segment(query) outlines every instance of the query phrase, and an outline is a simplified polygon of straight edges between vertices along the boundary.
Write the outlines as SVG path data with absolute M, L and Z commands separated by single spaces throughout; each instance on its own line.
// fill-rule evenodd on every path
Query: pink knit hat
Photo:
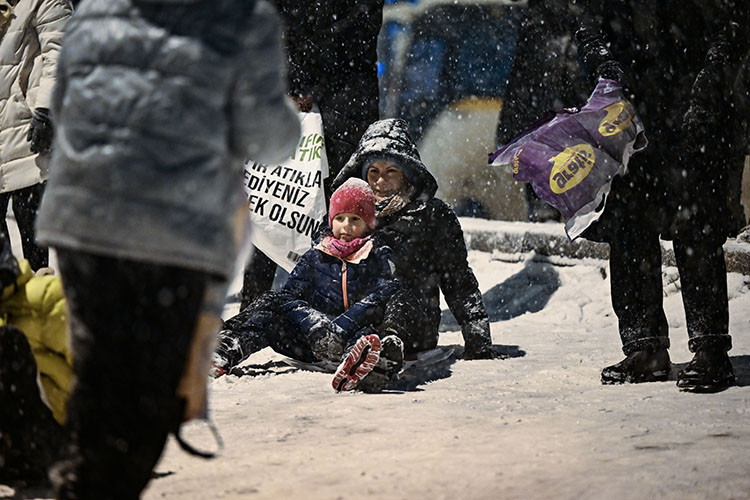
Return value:
M 350 178 L 345 182 L 335 191 L 331 197 L 329 207 L 329 226 L 332 226 L 333 218 L 337 215 L 343 213 L 352 213 L 361 217 L 370 229 L 374 229 L 375 223 L 375 197 L 373 191 L 364 180 L 356 178 Z

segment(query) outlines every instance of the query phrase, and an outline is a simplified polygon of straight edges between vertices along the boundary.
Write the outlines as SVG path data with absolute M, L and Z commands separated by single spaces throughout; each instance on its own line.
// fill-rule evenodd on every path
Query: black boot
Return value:
M 710 393 L 719 392 L 734 384 L 735 380 L 733 368 L 727 352 L 723 348 L 707 347 L 696 351 L 693 359 L 679 373 L 677 377 L 677 387 L 682 391 L 704 393 Z
M 670 375 L 671 363 L 667 349 L 662 347 L 634 351 L 630 354 L 622 361 L 616 364 L 603 369 L 601 375 L 602 384 L 642 383 L 647 382 L 666 381 Z

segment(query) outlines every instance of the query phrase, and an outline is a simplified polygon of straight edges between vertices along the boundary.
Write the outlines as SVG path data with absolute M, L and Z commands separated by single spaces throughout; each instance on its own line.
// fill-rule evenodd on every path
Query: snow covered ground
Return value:
M 674 382 L 604 387 L 599 382 L 599 369 L 622 358 L 615 321 L 610 305 L 606 262 L 552 259 L 555 265 L 511 255 L 471 252 L 470 260 L 493 311 L 492 338 L 504 359 L 485 361 L 454 360 L 436 368 L 428 382 L 424 373 L 408 374 L 402 385 L 406 390 L 374 395 L 355 393 L 334 394 L 329 375 L 292 369 L 281 364 L 281 357 L 266 349 L 254 355 L 243 365 L 245 376 L 228 376 L 211 382 L 212 413 L 226 444 L 222 457 L 209 462 L 186 456 L 171 440 L 144 499 L 259 499 L 544 498 L 677 498 L 750 499 L 750 276 L 729 274 L 731 327 L 735 346 L 731 353 L 739 385 L 716 395 L 678 393 Z M 665 306 L 671 328 L 673 372 L 690 359 L 676 268 L 665 269 Z M 459 331 L 441 333 L 441 345 L 462 345 Z
M 471 251 L 469 256 L 492 316 L 492 336 L 501 359 L 486 361 L 450 360 L 427 371 L 407 372 L 398 389 L 377 395 L 333 392 L 330 375 L 292 369 L 269 349 L 256 353 L 242 367 L 243 376 L 228 376 L 211 382 L 212 415 L 226 443 L 222 456 L 209 462 L 188 456 L 171 440 L 143 499 L 396 499 L 419 498 L 442 499 L 590 499 L 613 498 L 750 499 L 750 276 L 733 273 L 728 275 L 734 365 L 739 385 L 716 395 L 678 393 L 674 382 L 604 387 L 599 382 L 600 368 L 622 359 L 616 325 L 610 304 L 606 261 Z M 692 357 L 685 346 L 687 337 L 676 268 L 664 268 L 665 307 L 671 328 L 673 374 Z M 461 350 L 462 338 L 447 316 L 440 344 Z M 0 498 L 46 498 L 50 493 L 14 492 L 0 485 Z M 200 445 L 207 444 L 205 428 L 193 426 L 185 434 Z

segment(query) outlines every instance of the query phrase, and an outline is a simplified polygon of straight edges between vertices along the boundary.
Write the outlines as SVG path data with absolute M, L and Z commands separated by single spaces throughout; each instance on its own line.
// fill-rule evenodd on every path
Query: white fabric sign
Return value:
M 269 166 L 250 161 L 246 163 L 244 170 L 244 186 L 248 199 L 250 218 L 252 225 L 251 242 L 277 264 L 290 272 L 297 261 L 311 246 L 311 238 L 327 214 L 322 180 L 328 177 L 328 163 L 325 150 L 321 114 L 313 112 L 309 113 L 301 112 L 299 116 L 301 123 L 301 139 L 291 158 L 281 165 Z

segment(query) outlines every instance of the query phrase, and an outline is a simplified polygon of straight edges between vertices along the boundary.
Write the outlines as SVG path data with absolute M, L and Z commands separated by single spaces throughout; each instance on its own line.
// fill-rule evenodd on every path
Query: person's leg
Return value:
M 390 298 L 385 308 L 383 320 L 378 329 L 381 333 L 381 337 L 393 334 L 400 338 L 403 343 L 404 353 L 407 357 L 418 352 L 435 348 L 437 344 L 437 330 L 430 336 L 423 313 L 424 309 L 419 299 L 409 290 L 401 289 Z
M 270 345 L 268 333 L 279 329 L 281 322 L 278 307 L 280 298 L 278 292 L 266 292 L 259 297 L 233 317 L 225 321 L 219 335 L 217 348 L 213 360 L 214 366 L 220 368 L 219 375 L 230 370 L 244 361 L 251 355 Z
M 706 346 L 716 346 L 727 352 L 731 347 L 731 338 L 728 332 L 729 315 L 728 310 L 726 268 L 723 246 L 719 243 L 705 242 L 687 242 L 676 239 L 673 242 L 676 260 L 680 276 L 681 290 L 684 305 L 689 339 L 689 348 L 692 353 Z
M 317 355 L 315 354 L 312 344 L 316 339 L 307 332 L 302 331 L 287 322 L 281 322 L 280 327 L 270 331 L 267 337 L 270 345 L 275 352 L 303 362 L 310 363 L 322 361 L 322 355 L 319 350 Z
M 605 368 L 602 372 L 602 383 L 644 382 L 665 379 L 669 376 L 670 361 L 666 350 L 669 346 L 668 325 L 663 309 L 663 289 L 661 273 L 661 250 L 658 233 L 630 224 L 622 227 L 615 238 L 611 239 L 609 260 L 612 304 L 617 318 L 622 345 L 626 359 L 619 363 Z
M 728 329 L 729 322 L 726 274 L 726 266 L 721 241 L 685 241 L 681 239 L 674 239 L 675 256 L 679 272 L 689 340 L 688 347 L 696 355 L 689 365 L 678 374 L 678 385 L 680 389 L 711 392 L 721 390 L 734 383 L 734 373 L 727 352 L 731 348 L 732 344 Z
M 62 455 L 64 436 L 63 428 L 53 417 L 51 410 L 42 401 L 39 386 L 37 382 L 37 366 L 27 339 L 19 329 L 3 325 L 0 329 L 0 481 L 20 481 L 43 484 L 47 482 L 47 470 Z
M 2 231 L 1 237 L 2 237 L 7 248 L 12 248 L 10 237 L 10 233 L 7 224 L 7 208 L 11 197 L 11 193 L 0 193 L 0 216 L 2 220 L 0 224 L 0 231 Z
M 243 310 L 262 295 L 270 290 L 272 286 L 277 266 L 269 257 L 256 248 L 253 253 L 245 269 L 241 294 L 241 302 L 240 309 Z
M 19 228 L 24 256 L 29 262 L 33 271 L 48 266 L 49 260 L 49 254 L 48 249 L 37 245 L 35 241 L 35 221 L 37 212 L 43 195 L 45 184 L 41 183 L 12 192 L 13 211 Z
M 76 384 L 68 404 L 67 427 L 71 440 L 66 459 L 57 466 L 53 477 L 59 498 L 137 499 L 151 477 L 151 472 L 163 449 L 168 433 L 176 431 L 182 420 L 185 402 L 175 394 L 183 372 L 209 276 L 195 271 L 110 258 L 59 249 L 58 260 L 68 303 Z

